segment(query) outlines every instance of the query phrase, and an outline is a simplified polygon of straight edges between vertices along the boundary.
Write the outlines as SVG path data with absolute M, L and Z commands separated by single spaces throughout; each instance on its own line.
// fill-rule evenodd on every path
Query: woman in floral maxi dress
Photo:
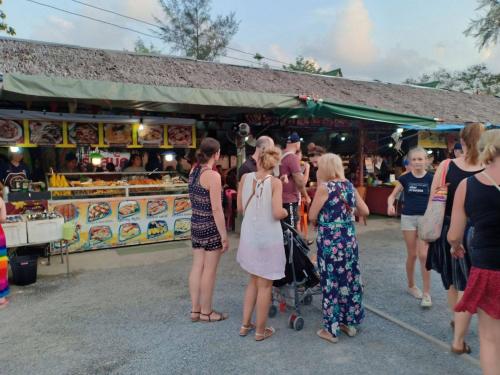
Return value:
M 368 208 L 352 184 L 344 176 L 342 161 L 338 155 L 332 154 L 325 154 L 318 161 L 318 178 L 321 180 L 309 213 L 312 222 L 318 226 L 317 246 L 318 250 L 318 261 L 323 299 L 322 307 L 323 311 L 323 328 L 316 333 L 319 337 L 333 343 L 337 342 L 340 331 L 352 337 L 357 333 L 356 327 L 364 320 L 364 311 L 362 303 L 362 289 L 358 256 L 358 247 L 353 219 L 355 209 L 358 216 L 365 216 L 369 214 Z

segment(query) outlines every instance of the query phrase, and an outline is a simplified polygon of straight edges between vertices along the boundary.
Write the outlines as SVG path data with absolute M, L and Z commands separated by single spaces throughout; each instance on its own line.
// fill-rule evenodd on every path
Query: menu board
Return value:
M 38 145 L 43 145 L 50 146 L 57 145 L 62 143 L 63 139 L 62 122 L 40 121 L 29 121 L 30 139 L 30 143 Z
M 128 145 L 132 143 L 132 126 L 129 124 L 121 124 L 115 123 L 117 124 L 105 124 L 104 129 L 105 143 L 109 145 Z
M 427 131 L 418 131 L 418 146 L 426 148 L 452 148 L 454 143 L 458 141 L 458 132 L 452 133 L 443 132 Z
M 192 126 L 176 125 L 169 125 L 167 129 L 168 137 L 168 144 L 172 146 L 183 147 L 192 147 L 193 145 Z
M 66 222 L 74 222 L 76 228 L 73 238 L 69 243 L 69 251 L 72 252 L 158 242 L 162 241 L 185 240 L 190 238 L 190 227 L 191 207 L 188 195 L 181 195 L 144 197 L 136 199 L 132 198 L 116 198 L 64 201 L 49 201 L 49 209 L 53 209 L 64 217 Z
M 163 143 L 164 135 L 164 125 L 143 125 L 138 131 L 138 143 L 144 146 L 159 146 Z
M 69 139 L 70 143 L 74 144 L 83 145 L 90 145 L 99 143 L 99 138 L 98 123 L 70 123 L 68 125 Z
M 24 139 L 22 121 L 6 120 L 0 120 L 0 144 L 12 145 L 17 144 L 23 143 Z

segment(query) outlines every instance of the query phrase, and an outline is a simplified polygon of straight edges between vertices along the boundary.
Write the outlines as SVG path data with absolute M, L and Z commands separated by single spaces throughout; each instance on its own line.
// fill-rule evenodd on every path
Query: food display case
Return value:
M 173 172 L 134 172 L 132 173 L 95 173 L 73 174 L 47 174 L 47 181 L 51 195 L 49 202 L 49 210 L 54 210 L 63 216 L 66 222 L 73 222 L 75 229 L 73 238 L 69 243 L 69 250 L 72 252 L 175 240 L 190 239 L 190 224 L 191 208 L 187 182 Z

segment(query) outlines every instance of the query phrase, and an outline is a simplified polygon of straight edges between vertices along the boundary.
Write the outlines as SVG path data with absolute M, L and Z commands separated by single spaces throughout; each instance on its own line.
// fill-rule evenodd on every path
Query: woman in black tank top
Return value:
M 471 265 L 469 252 L 462 258 L 458 259 L 451 257 L 450 246 L 447 240 L 447 236 L 450 224 L 450 218 L 456 189 L 461 181 L 481 171 L 482 167 L 479 158 L 478 143 L 481 135 L 484 131 L 484 125 L 476 123 L 466 126 L 460 133 L 460 139 L 464 153 L 462 157 L 452 160 L 449 164 L 448 170 L 444 171 L 444 162 L 440 165 L 434 177 L 431 191 L 435 192 L 442 180 L 442 174 L 446 173 L 446 182 L 448 186 L 448 193 L 442 231 L 439 239 L 429 244 L 429 250 L 426 265 L 428 270 L 434 270 L 440 274 L 444 288 L 447 290 L 449 308 L 453 312 L 456 304 L 462 296 L 466 286 Z M 458 354 L 467 353 L 471 350 L 465 343 L 464 339 L 469 327 L 471 317 L 470 313 L 453 313 L 451 324 L 454 328 L 454 337 L 451 349 Z M 464 234 L 463 242 L 466 249 L 472 231 L 467 228 Z
M 472 241 L 473 249 L 471 256 L 472 260 L 472 267 L 466 289 L 462 298 L 454 310 L 458 312 L 478 313 L 479 319 L 480 352 L 481 366 L 485 374 L 500 374 L 500 232 L 499 228 L 500 220 L 500 158 L 500 130 L 492 130 L 485 133 L 481 139 L 480 146 L 483 150 L 481 158 L 486 166 L 485 171 L 467 179 L 459 184 L 456 194 L 448 238 L 452 247 L 452 254 L 457 257 L 463 257 L 465 253 L 462 244 L 462 239 L 467 220 L 471 220 L 474 224 L 474 237 Z

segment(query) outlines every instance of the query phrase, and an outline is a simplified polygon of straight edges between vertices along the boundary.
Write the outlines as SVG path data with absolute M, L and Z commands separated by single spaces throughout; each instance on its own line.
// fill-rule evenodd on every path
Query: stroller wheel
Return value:
M 288 323 L 289 328 L 294 329 L 294 323 L 297 318 L 297 315 L 296 315 L 293 313 L 289 316 Z
M 309 294 L 305 296 L 303 300 L 303 304 L 306 305 L 311 305 L 311 304 L 313 300 L 313 299 L 312 295 L 309 295 Z
M 304 325 L 304 319 L 300 316 L 299 316 L 294 320 L 293 327 L 296 331 L 299 331 L 303 329 Z
M 275 317 L 277 314 L 278 310 L 277 306 L 273 305 L 271 305 L 269 309 L 268 316 L 271 318 Z

